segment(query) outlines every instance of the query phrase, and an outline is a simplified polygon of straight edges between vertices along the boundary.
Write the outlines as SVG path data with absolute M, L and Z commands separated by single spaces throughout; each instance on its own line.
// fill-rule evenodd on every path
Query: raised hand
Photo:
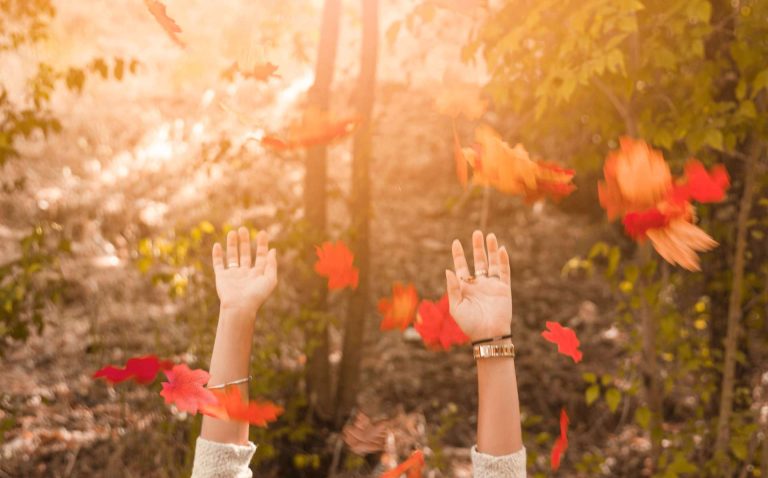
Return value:
M 463 248 L 459 240 L 453 240 L 452 251 L 455 271 L 446 270 L 447 290 L 451 314 L 465 333 L 472 341 L 506 335 L 511 332 L 512 316 L 512 304 L 510 284 L 510 269 L 508 253 L 504 247 L 499 248 L 495 234 L 489 234 L 484 242 L 482 231 L 475 231 L 472 236 L 472 245 L 474 261 L 474 276 L 470 272 Z
M 255 318 L 256 312 L 274 289 L 277 281 L 277 274 L 276 251 L 270 248 L 266 231 L 260 231 L 256 237 L 256 257 L 252 265 L 250 234 L 247 228 L 241 227 L 237 232 L 233 231 L 229 232 L 226 239 L 226 257 L 222 246 L 218 243 L 214 244 L 212 252 L 217 291 L 221 304 L 222 309 L 237 309 L 245 313 L 246 317 Z

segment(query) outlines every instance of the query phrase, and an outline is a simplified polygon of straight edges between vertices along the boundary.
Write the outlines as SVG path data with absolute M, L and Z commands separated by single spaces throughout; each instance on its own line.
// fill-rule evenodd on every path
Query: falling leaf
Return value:
M 308 108 L 302 115 L 300 120 L 291 123 L 284 136 L 270 135 L 265 135 L 261 142 L 264 147 L 280 151 L 287 151 L 325 145 L 351 134 L 361 121 L 358 117 L 337 118 L 326 112 L 313 108 Z
M 572 182 L 574 170 L 566 169 L 549 162 L 532 160 L 526 149 L 520 143 L 512 147 L 503 141 L 498 133 L 487 125 L 480 125 L 475 132 L 476 145 L 473 149 L 461 148 L 455 135 L 454 140 L 454 152 L 457 162 L 462 159 L 473 167 L 473 183 L 484 186 L 491 186 L 503 193 L 522 196 L 528 203 L 546 197 L 558 200 L 570 194 L 575 188 Z
M 719 202 L 725 199 L 726 191 L 730 184 L 730 179 L 727 171 L 723 165 L 716 165 L 709 172 L 699 160 L 691 159 L 685 164 L 685 174 L 681 185 L 677 187 L 686 197 L 702 203 L 710 203 Z
M 448 80 L 436 90 L 435 103 L 435 108 L 438 113 L 443 114 L 455 119 L 462 115 L 469 120 L 473 120 L 477 119 L 485 113 L 489 102 L 481 97 L 482 91 L 480 87 L 466 83 Z
M 342 241 L 337 241 L 336 243 L 326 242 L 316 248 L 318 259 L 314 266 L 315 271 L 321 276 L 328 278 L 328 288 L 331 290 L 342 289 L 346 287 L 356 289 L 359 281 L 359 270 L 353 265 L 354 259 L 354 255 Z
M 384 331 L 397 329 L 404 330 L 412 323 L 415 318 L 416 312 L 418 305 L 418 295 L 415 287 L 411 284 L 404 286 L 399 283 L 394 283 L 392 290 L 392 297 L 380 299 L 378 305 L 379 312 L 384 316 L 380 326 L 380 330 Z
M 668 262 L 674 265 L 676 264 L 690 271 L 700 271 L 700 262 L 697 253 L 708 251 L 716 247 L 718 243 L 704 231 L 695 225 L 683 219 L 672 220 L 665 228 L 649 229 L 646 233 L 656 251 Z
M 236 61 L 222 73 L 222 77 L 231 81 L 238 73 L 247 79 L 252 79 L 258 81 L 266 81 L 273 77 L 279 78 L 280 76 L 275 73 L 279 67 L 270 62 L 257 64 L 247 69 L 242 69 L 237 61 Z
M 564 355 L 572 358 L 575 363 L 581 362 L 582 357 L 582 353 L 579 349 L 579 341 L 575 333 L 572 329 L 563 326 L 556 322 L 547 321 L 546 326 L 548 330 L 543 331 L 541 334 L 544 339 L 558 345 L 558 352 Z
M 380 452 L 384 449 L 386 443 L 387 431 L 391 423 L 389 420 L 380 420 L 374 421 L 369 418 L 365 413 L 358 411 L 353 422 L 344 426 L 342 433 L 344 441 L 353 452 L 359 455 L 363 455 Z
M 397 467 L 382 474 L 379 478 L 400 478 L 405 473 L 408 478 L 421 478 L 422 474 L 422 470 L 425 463 L 423 452 L 419 450 L 417 450 L 412 453 L 408 459 L 399 465 Z
M 419 306 L 417 317 L 414 327 L 421 336 L 426 346 L 431 349 L 442 350 L 448 351 L 454 345 L 461 345 L 466 343 L 470 340 L 463 332 L 449 312 L 448 294 L 444 294 L 438 302 L 434 302 L 427 300 L 422 300 Z
M 185 411 L 195 415 L 203 406 L 216 403 L 217 400 L 214 394 L 203 386 L 209 381 L 209 374 L 205 370 L 197 369 L 192 370 L 185 364 L 180 364 L 175 366 L 170 370 L 164 370 L 164 372 L 169 382 L 162 382 L 162 390 L 159 394 L 164 397 L 167 404 L 173 404 L 181 411 Z
M 182 31 L 175 21 L 167 15 L 166 6 L 161 2 L 157 0 L 144 0 L 144 2 L 150 12 L 169 36 L 173 42 L 183 48 L 187 45 L 177 36 Z
M 669 168 L 660 151 L 653 149 L 644 142 L 623 136 L 620 140 L 620 149 L 609 154 L 604 165 L 604 171 L 605 181 L 598 184 L 598 190 L 600 203 L 606 210 L 610 221 L 628 212 L 641 211 L 654 207 L 667 196 L 672 187 L 672 178 Z
M 560 466 L 562 456 L 568 448 L 568 443 L 567 432 L 569 423 L 569 419 L 565 409 L 561 409 L 560 422 L 560 435 L 556 440 L 551 453 L 551 469 L 554 471 L 558 470 Z
M 261 427 L 267 427 L 268 422 L 274 422 L 284 412 L 283 408 L 271 402 L 248 401 L 244 402 L 240 389 L 236 386 L 229 386 L 222 390 L 216 389 L 211 391 L 215 397 L 215 403 L 201 406 L 201 412 L 218 419 L 230 421 L 245 422 Z
M 110 365 L 104 367 L 93 374 L 93 378 L 103 378 L 113 384 L 120 383 L 132 379 L 140 384 L 148 384 L 154 381 L 158 373 L 162 370 L 170 369 L 173 365 L 171 361 L 159 360 L 155 355 L 146 355 L 148 356 L 135 357 L 128 360 L 123 368 Z
M 695 225 L 695 210 L 690 201 L 694 200 L 705 203 L 723 201 L 730 183 L 729 175 L 721 164 L 708 171 L 697 159 L 691 159 L 686 163 L 684 176 L 674 182 L 661 152 L 651 149 L 645 142 L 622 137 L 621 150 L 610 153 L 604 166 L 605 182 L 599 185 L 600 202 L 607 212 L 609 220 L 621 216 L 626 233 L 635 240 L 641 242 L 649 238 L 655 250 L 668 262 L 692 271 L 700 270 L 698 253 L 714 248 L 718 245 L 708 234 Z

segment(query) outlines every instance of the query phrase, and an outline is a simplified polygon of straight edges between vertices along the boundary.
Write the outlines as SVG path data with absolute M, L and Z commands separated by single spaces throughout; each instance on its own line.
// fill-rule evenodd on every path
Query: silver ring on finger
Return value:
M 479 270 L 475 272 L 475 276 L 478 277 L 488 277 L 488 271 L 484 270 Z
M 236 261 L 230 261 L 228 264 L 228 268 L 235 268 L 239 267 L 239 263 Z

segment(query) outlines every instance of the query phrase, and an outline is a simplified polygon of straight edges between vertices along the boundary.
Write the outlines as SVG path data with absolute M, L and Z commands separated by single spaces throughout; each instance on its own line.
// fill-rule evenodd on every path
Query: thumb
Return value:
M 458 278 L 454 272 L 450 270 L 445 270 L 446 275 L 447 293 L 451 309 L 457 306 L 461 302 L 462 298 L 461 287 Z

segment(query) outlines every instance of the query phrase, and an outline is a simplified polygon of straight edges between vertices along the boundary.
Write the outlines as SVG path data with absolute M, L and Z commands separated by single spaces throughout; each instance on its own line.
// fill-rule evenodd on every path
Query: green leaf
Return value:
M 584 380 L 588 383 L 596 383 L 597 378 L 595 374 L 591 372 L 587 372 L 582 374 L 582 376 Z
M 768 89 L 768 68 L 766 68 L 757 74 L 753 82 L 751 97 L 755 98 L 759 92 L 763 89 Z
M 723 150 L 723 135 L 721 131 L 715 129 L 711 129 L 706 132 L 704 138 L 704 144 L 708 145 L 714 149 L 719 150 Z
M 600 393 L 600 389 L 599 385 L 595 384 L 587 388 L 585 395 L 585 400 L 587 405 L 590 405 L 596 401 L 599 397 Z
M 635 413 L 635 421 L 641 428 L 647 429 L 649 425 L 651 416 L 651 412 L 648 408 L 643 406 L 638 408 Z
M 749 119 L 753 119 L 757 117 L 757 111 L 754 103 L 750 100 L 746 100 L 741 103 L 738 110 L 736 114 L 744 117 Z
M 621 392 L 616 388 L 612 388 L 614 387 L 608 389 L 605 395 L 605 398 L 610 410 L 613 412 L 615 412 L 619 405 L 621 400 Z

